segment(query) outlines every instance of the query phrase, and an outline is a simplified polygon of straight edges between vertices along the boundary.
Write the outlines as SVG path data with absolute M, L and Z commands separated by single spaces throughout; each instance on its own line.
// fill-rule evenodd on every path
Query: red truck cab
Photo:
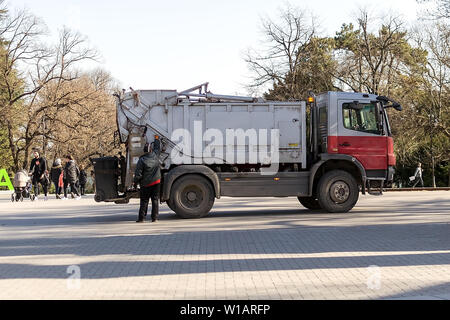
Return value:
M 348 155 L 363 168 L 366 175 L 362 190 L 364 194 L 366 186 L 369 190 L 371 186 L 381 187 L 389 184 L 393 181 L 394 169 L 396 162 L 392 137 L 387 114 L 385 108 L 393 107 L 401 111 L 401 106 L 385 97 L 374 95 L 337 92 L 328 92 L 317 97 L 315 106 L 317 117 L 317 140 L 318 154 L 325 153 L 329 156 Z

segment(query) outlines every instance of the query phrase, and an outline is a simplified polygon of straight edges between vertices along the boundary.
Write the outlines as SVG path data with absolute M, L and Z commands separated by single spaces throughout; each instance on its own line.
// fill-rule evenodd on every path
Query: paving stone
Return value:
M 91 195 L 79 201 L 59 201 L 11 203 L 7 195 L 0 195 L 0 299 L 306 299 L 450 299 L 450 192 L 424 192 L 386 193 L 382 198 L 362 196 L 353 211 L 347 214 L 312 213 L 301 207 L 295 198 L 240 199 L 223 198 L 217 201 L 209 217 L 198 220 L 178 220 L 164 204 L 161 208 L 161 218 L 158 224 L 133 224 L 137 215 L 138 201 L 133 199 L 129 205 L 95 203 Z

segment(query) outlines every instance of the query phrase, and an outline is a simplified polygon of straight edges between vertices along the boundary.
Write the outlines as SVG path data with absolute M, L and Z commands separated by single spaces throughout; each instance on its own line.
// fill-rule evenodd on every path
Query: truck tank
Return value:
M 270 165 L 277 150 L 277 163 L 297 164 L 298 168 L 306 168 L 306 105 L 305 101 L 283 102 L 274 102 L 248 97 L 217 95 L 207 91 L 208 82 L 181 92 L 174 90 L 137 90 L 123 91 L 117 100 L 117 118 L 120 140 L 127 145 L 127 175 L 126 184 L 130 185 L 135 166 L 143 151 L 144 143 L 153 143 L 155 135 L 161 140 L 161 153 L 160 160 L 163 168 L 168 169 L 173 165 L 188 164 L 225 164 L 232 166 L 239 164 L 247 164 Z

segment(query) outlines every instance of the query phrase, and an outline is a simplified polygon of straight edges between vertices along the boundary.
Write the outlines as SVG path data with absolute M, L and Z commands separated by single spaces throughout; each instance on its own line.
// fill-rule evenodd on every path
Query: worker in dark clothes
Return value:
M 156 222 L 159 214 L 159 199 L 161 176 L 159 158 L 159 140 L 156 139 L 153 147 L 147 144 L 144 148 L 145 154 L 139 158 L 136 168 L 134 178 L 134 187 L 138 184 L 140 185 L 140 206 L 138 220 L 135 222 L 144 222 L 148 209 L 149 201 L 151 198 L 152 208 L 151 216 L 152 222 Z

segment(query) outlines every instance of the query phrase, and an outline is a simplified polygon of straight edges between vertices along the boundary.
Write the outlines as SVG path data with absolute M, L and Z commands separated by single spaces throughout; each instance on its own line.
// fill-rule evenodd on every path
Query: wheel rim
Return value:
M 343 203 L 348 200 L 348 199 L 350 195 L 350 188 L 346 182 L 342 181 L 336 181 L 331 185 L 330 190 L 330 196 L 332 200 L 336 203 Z
M 204 194 L 203 190 L 199 187 L 195 185 L 189 185 L 184 188 L 183 189 L 180 195 L 181 203 L 185 208 L 192 209 L 198 208 L 202 203 L 204 198 Z

